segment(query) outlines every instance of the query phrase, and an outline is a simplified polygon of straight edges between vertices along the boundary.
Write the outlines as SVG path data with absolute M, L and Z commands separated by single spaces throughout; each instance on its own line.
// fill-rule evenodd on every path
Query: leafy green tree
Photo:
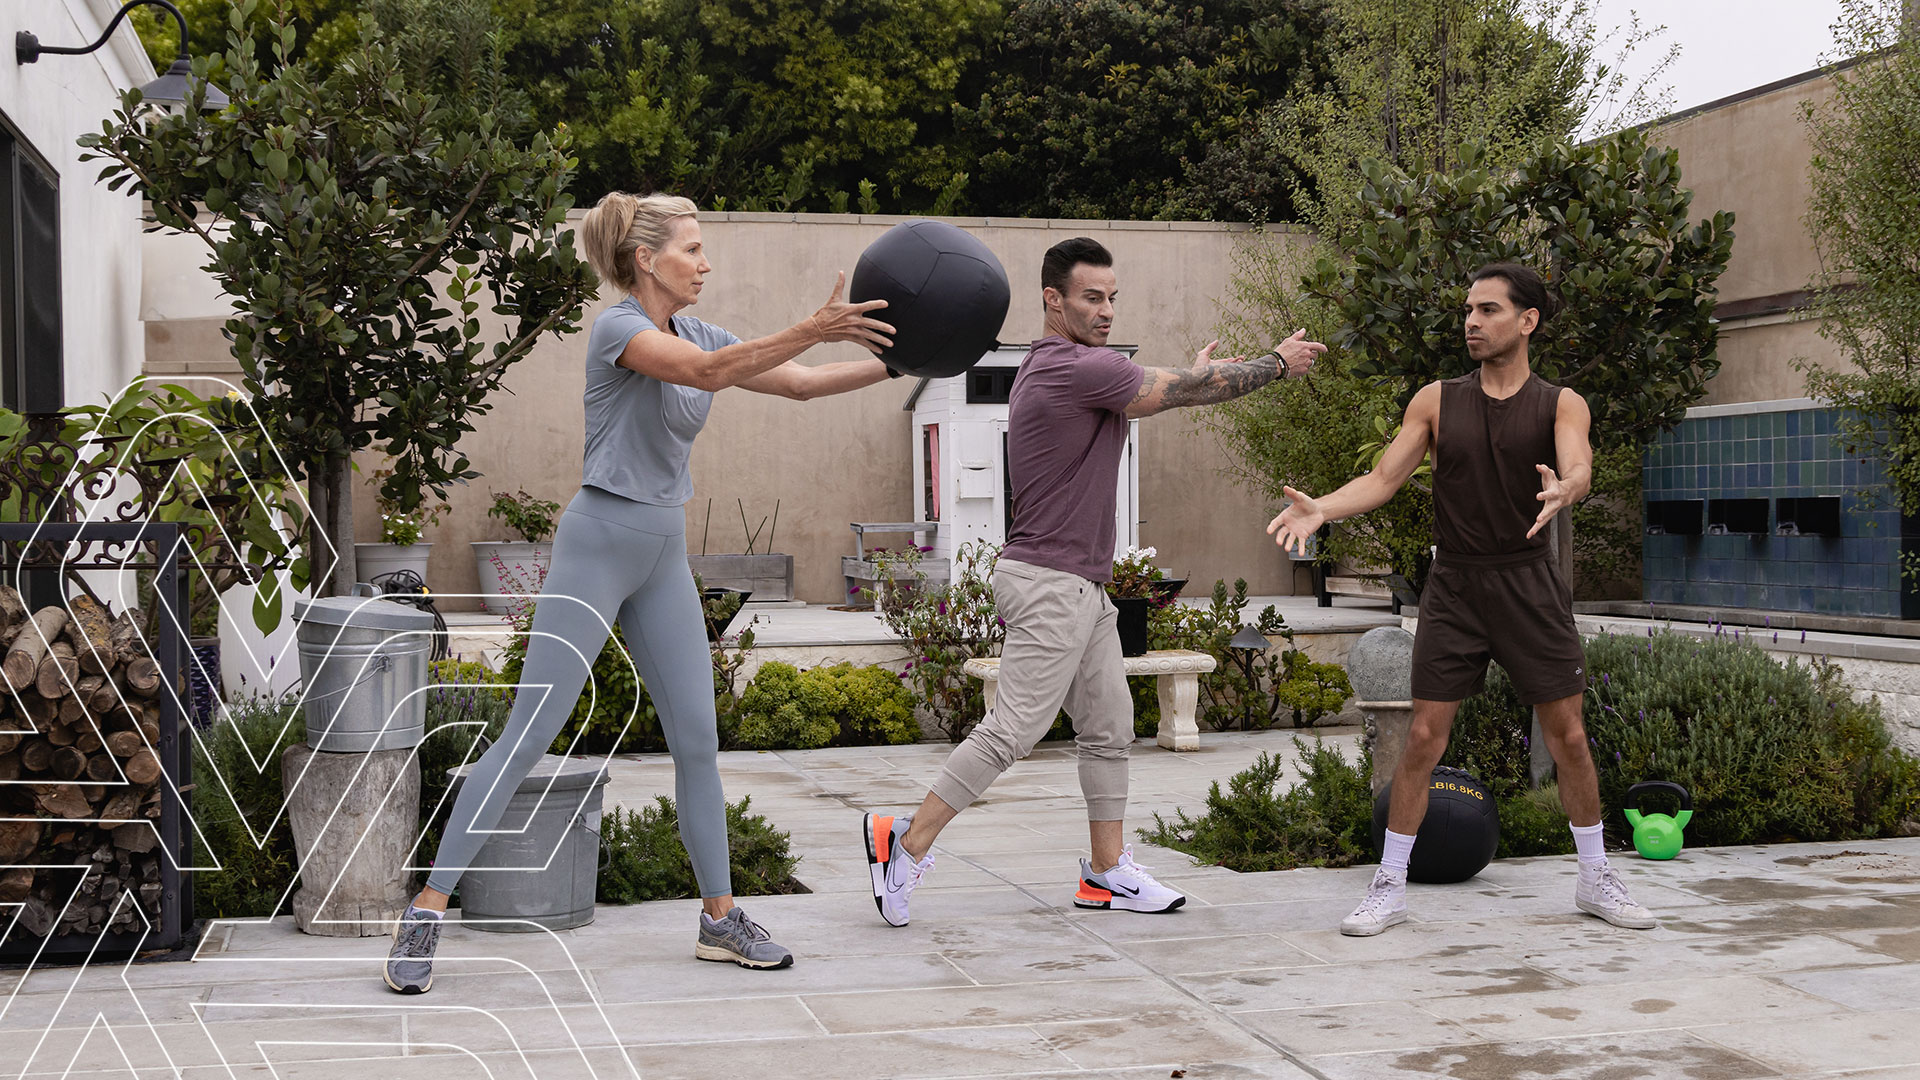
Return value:
M 494 0 L 505 29 L 509 70 L 531 96 L 542 125 L 568 125 L 581 158 L 580 192 L 588 202 L 610 189 L 673 190 L 708 206 L 723 198 L 733 208 L 844 209 L 862 179 L 870 179 L 906 206 L 927 207 L 949 187 L 964 186 L 965 155 L 952 145 L 950 112 L 957 90 L 999 27 L 1000 0 L 544 0 Z
M 1820 335 L 1838 345 L 1847 365 L 1837 370 L 1803 363 L 1810 395 L 1851 408 L 1837 427 L 1850 453 L 1872 454 L 1885 461 L 1895 505 L 1905 515 L 1920 516 L 1920 169 L 1920 52 L 1914 47 L 1920 27 L 1910 24 L 1903 40 L 1901 0 L 1843 0 L 1838 45 L 1847 54 L 1871 57 L 1861 64 L 1835 73 L 1832 101 L 1802 106 L 1813 152 L 1810 170 L 1811 196 L 1806 220 L 1822 262 L 1815 284 Z M 1908 578 L 1920 580 L 1920 551 L 1903 553 L 1903 569 Z M 1920 21 L 1910 6 L 1904 18 Z
M 993 77 L 975 102 L 957 110 L 961 133 L 976 145 L 979 164 L 971 204 L 996 214 L 1101 218 L 1212 217 L 1233 220 L 1288 220 L 1293 179 L 1269 138 L 1253 122 L 1263 108 L 1314 75 L 1314 3 L 1249 0 L 1021 0 L 1010 7 L 1005 30 L 989 61 Z
M 1295 204 L 1322 235 L 1340 242 L 1363 215 L 1361 162 L 1372 158 L 1412 173 L 1453 169 L 1455 147 L 1476 142 L 1495 166 L 1518 160 L 1544 141 L 1572 139 L 1582 128 L 1606 130 L 1649 117 L 1666 101 L 1653 85 L 1676 54 L 1672 50 L 1643 77 L 1630 81 L 1620 69 L 1627 56 L 1653 39 L 1635 24 L 1620 44 L 1618 63 L 1601 62 L 1611 40 L 1598 32 L 1588 0 L 1562 4 L 1547 0 L 1328 0 L 1322 46 L 1328 57 L 1329 77 L 1265 108 L 1258 119 L 1263 135 L 1293 166 Z
M 359 39 L 361 10 L 365 0 L 289 0 L 288 20 L 295 34 L 287 55 L 328 66 L 351 51 Z M 172 0 L 187 21 L 189 55 L 210 58 L 217 73 L 224 61 L 231 14 L 237 0 Z M 151 6 L 135 10 L 131 18 L 156 69 L 164 72 L 178 54 L 178 26 L 165 11 Z M 253 23 L 252 32 L 263 55 L 271 52 L 264 21 Z
M 226 328 L 255 406 L 314 508 L 311 547 L 322 592 L 343 591 L 354 578 L 349 473 L 352 453 L 377 445 L 395 460 L 381 494 L 408 511 L 452 483 L 477 476 L 457 447 L 510 367 L 547 334 L 573 332 L 594 280 L 564 228 L 571 168 L 565 136 L 536 135 L 524 146 L 502 133 L 495 114 L 470 102 L 423 92 L 419 78 L 439 87 L 459 84 L 375 30 L 324 77 L 290 55 L 297 39 L 286 0 L 266 20 L 274 67 L 262 66 L 252 32 L 258 0 L 245 0 L 231 11 L 225 110 L 149 117 L 132 90 L 101 132 L 81 140 L 113 189 L 134 182 L 149 202 L 154 223 L 202 238 L 210 254 L 207 268 L 234 303 Z M 447 21 L 469 39 L 446 55 L 475 56 L 491 27 L 483 0 L 395 0 L 392 15 L 425 19 L 456 6 L 467 18 Z M 503 322 L 489 347 L 479 298 L 484 291 Z
M 1696 224 L 1690 216 L 1692 193 L 1682 186 L 1676 151 L 1649 145 L 1643 133 L 1632 129 L 1580 146 L 1549 144 L 1508 170 L 1493 174 L 1476 146 L 1463 149 L 1456 171 L 1415 176 L 1368 161 L 1360 201 L 1375 209 L 1358 226 L 1347 258 L 1321 258 L 1306 283 L 1307 291 L 1334 307 L 1341 325 L 1331 341 L 1354 355 L 1353 373 L 1396 380 L 1402 408 L 1420 386 L 1472 370 L 1460 331 L 1467 276 L 1485 262 L 1515 260 L 1539 269 L 1559 295 L 1563 309 L 1533 335 L 1528 354 L 1534 372 L 1583 394 L 1591 410 L 1596 462 L 1592 492 L 1574 511 L 1576 554 L 1592 575 L 1611 576 L 1637 551 L 1638 517 L 1622 518 L 1638 504 L 1640 450 L 1660 432 L 1676 424 L 1717 369 L 1714 284 L 1731 254 L 1733 215 L 1721 212 Z
M 1283 486 L 1313 493 L 1335 490 L 1367 466 L 1359 450 L 1383 439 L 1383 430 L 1398 414 L 1405 383 L 1392 378 L 1362 377 L 1351 371 L 1356 357 L 1334 343 L 1306 377 L 1279 381 L 1258 393 L 1201 412 L 1201 421 L 1224 443 L 1223 471 L 1260 497 L 1274 513 L 1286 503 Z M 1300 283 L 1315 258 L 1313 243 L 1298 233 L 1254 233 L 1236 257 L 1231 313 L 1220 333 L 1237 351 L 1257 351 L 1303 327 L 1314 341 L 1334 342 L 1340 327 L 1340 313 L 1326 300 L 1304 294 Z M 1427 479 L 1419 474 L 1385 505 L 1366 515 L 1343 522 L 1320 540 L 1316 557 L 1325 564 L 1390 568 L 1417 575 L 1432 541 L 1432 499 Z
M 1598 32 L 1587 0 L 1557 6 L 1535 0 L 1412 0 L 1386 5 L 1359 0 L 1327 0 L 1322 33 L 1327 75 L 1262 108 L 1256 123 L 1261 136 L 1292 161 L 1292 198 L 1302 220 L 1314 228 L 1321 254 L 1352 247 L 1354 230 L 1376 209 L 1362 197 L 1362 161 L 1382 161 L 1415 175 L 1455 164 L 1452 151 L 1463 142 L 1479 142 L 1490 170 L 1520 161 L 1537 144 L 1643 117 L 1664 100 L 1652 87 L 1665 63 L 1641 80 L 1629 80 L 1600 56 L 1616 43 Z M 1305 381 L 1286 381 L 1208 412 L 1206 419 L 1228 446 L 1229 471 L 1278 510 L 1282 484 L 1313 492 L 1331 490 L 1368 466 L 1416 384 L 1354 365 L 1363 358 L 1336 345 L 1345 314 L 1322 298 L 1304 294 L 1302 280 L 1315 261 L 1314 245 L 1286 231 L 1253 233 L 1236 261 L 1233 283 L 1234 310 L 1221 332 L 1234 348 L 1257 350 L 1300 327 L 1335 345 Z M 1394 569 L 1415 581 L 1423 574 L 1431 537 L 1432 502 L 1424 476 L 1418 474 L 1390 503 L 1331 532 L 1318 546 L 1321 561 Z M 1652 38 L 1635 25 L 1618 45 L 1623 58 Z M 1600 463 L 1613 476 L 1638 465 L 1617 452 Z

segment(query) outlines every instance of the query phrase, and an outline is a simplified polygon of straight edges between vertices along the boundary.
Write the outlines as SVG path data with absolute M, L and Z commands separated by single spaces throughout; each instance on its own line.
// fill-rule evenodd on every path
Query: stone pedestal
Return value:
M 300 884 L 291 901 L 296 928 L 313 935 L 352 937 L 386 936 L 413 896 L 407 865 L 419 830 L 420 773 L 414 748 L 353 753 L 321 753 L 302 743 L 285 750 L 281 763 L 289 820 L 297 852 Z
M 1399 627 L 1377 627 L 1366 632 L 1353 646 L 1346 665 L 1358 708 L 1365 718 L 1367 742 L 1372 751 L 1372 788 L 1376 793 L 1391 780 L 1404 752 L 1411 721 L 1411 677 L 1413 634 Z
M 1530 785 L 1536 789 L 1555 779 L 1556 767 L 1551 750 L 1544 736 L 1537 709 L 1531 711 L 1531 724 L 1529 740 L 1529 763 Z
M 1403 755 L 1411 724 L 1412 704 L 1410 700 L 1396 701 L 1356 701 L 1356 708 L 1363 714 L 1366 742 L 1372 753 L 1371 791 L 1376 794 L 1391 781 Z

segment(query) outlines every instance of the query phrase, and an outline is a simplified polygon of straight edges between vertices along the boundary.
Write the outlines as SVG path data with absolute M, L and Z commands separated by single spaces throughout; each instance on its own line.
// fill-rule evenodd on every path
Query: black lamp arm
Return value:
M 179 59 L 189 59 L 187 22 L 180 10 L 168 0 L 129 0 L 114 16 L 99 39 L 84 47 L 62 47 L 41 45 L 35 35 L 25 30 L 16 33 L 16 59 L 19 64 L 35 63 L 41 54 L 78 55 L 88 54 L 102 47 L 111 37 L 119 25 L 135 8 L 147 5 L 160 6 L 172 15 L 178 26 L 179 44 Z

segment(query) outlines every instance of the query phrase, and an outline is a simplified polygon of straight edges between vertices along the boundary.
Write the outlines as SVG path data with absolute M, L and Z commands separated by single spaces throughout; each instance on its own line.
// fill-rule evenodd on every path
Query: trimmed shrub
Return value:
M 1854 839 L 1893 834 L 1920 812 L 1920 764 L 1893 746 L 1877 702 L 1857 702 L 1840 682 L 1838 669 L 1822 660 L 1780 662 L 1752 643 L 1723 634 L 1707 640 L 1658 631 L 1648 637 L 1602 634 L 1585 642 L 1589 680 L 1584 715 L 1612 844 L 1626 847 L 1629 832 L 1619 811 L 1630 786 L 1646 779 L 1680 783 L 1694 798 L 1695 815 L 1687 830 L 1688 843 L 1705 845 Z M 1463 704 L 1444 763 L 1466 768 L 1490 786 L 1504 807 L 1527 789 L 1529 710 L 1520 704 L 1509 681 L 1496 665 L 1483 692 Z
M 914 696 L 897 675 L 877 666 L 855 667 L 848 663 L 803 670 L 782 662 L 768 662 L 759 669 L 741 697 L 735 740 L 742 747 L 760 749 L 807 749 L 830 745 L 883 745 L 916 741 L 919 731 L 913 717 Z
M 841 730 L 837 718 L 845 707 L 845 697 L 831 679 L 808 678 L 798 668 L 783 662 L 767 662 L 756 674 L 741 697 L 739 722 L 735 732 L 736 742 L 742 747 L 760 749 L 808 749 L 826 746 Z
M 1364 756 L 1356 768 L 1336 750 L 1318 741 L 1307 743 L 1294 739 L 1295 752 L 1302 774 L 1298 783 L 1282 793 L 1274 789 L 1285 768 L 1281 758 L 1263 753 L 1253 766 L 1231 778 L 1224 793 L 1216 780 L 1210 787 L 1205 812 L 1195 819 L 1180 809 L 1172 822 L 1155 813 L 1153 830 L 1138 830 L 1144 840 L 1190 854 L 1201 861 L 1242 872 L 1292 869 L 1301 866 L 1344 867 L 1373 859 L 1371 836 L 1372 798 L 1369 782 L 1370 760 Z
M 1282 654 L 1282 678 L 1272 685 L 1272 695 L 1280 705 L 1292 711 L 1293 727 L 1315 724 L 1322 716 L 1339 711 L 1353 692 L 1344 668 L 1338 664 L 1313 661 L 1301 650 L 1290 648 Z
M 478 758 L 483 749 L 479 739 L 498 740 L 511 710 L 514 695 L 484 663 L 447 660 L 432 664 L 426 698 L 424 737 L 418 751 L 420 773 L 421 817 L 425 827 L 411 859 L 412 866 L 428 867 L 439 845 L 452 802 L 445 797 L 450 786 L 446 771 Z M 422 885 L 426 876 L 424 869 L 417 874 Z
M 916 742 L 920 736 L 920 729 L 914 717 L 915 696 L 900 676 L 878 666 L 854 667 L 848 663 L 825 669 L 813 669 L 817 673 L 824 670 L 835 678 L 846 701 L 846 710 L 841 716 L 841 745 L 889 745 Z
M 611 635 L 592 665 L 590 678 L 548 751 L 557 754 L 595 754 L 658 751 L 666 749 L 656 710 L 628 654 L 621 629 L 616 622 Z M 525 659 L 526 637 L 517 634 L 507 649 L 500 680 L 510 685 L 519 682 Z
M 1679 783 L 1692 794 L 1695 814 L 1686 831 L 1689 843 L 1723 845 L 1802 840 L 1843 840 L 1891 834 L 1920 811 L 1920 764 L 1894 747 L 1877 702 L 1858 703 L 1840 681 L 1840 670 L 1825 661 L 1779 663 L 1754 644 L 1722 635 L 1707 641 L 1665 633 L 1645 638 L 1604 634 L 1586 643 L 1590 678 L 1586 714 L 1604 805 L 1615 810 L 1608 825 L 1627 833 L 1617 812 L 1633 782 L 1658 779 Z
M 196 787 L 191 814 L 198 831 L 193 844 L 196 865 L 218 865 L 217 869 L 196 871 L 193 881 L 195 914 L 205 917 L 261 917 L 272 913 L 296 875 L 297 855 L 285 806 L 280 755 L 304 737 L 299 704 L 260 697 L 227 703 L 227 720 L 193 732 L 192 749 Z
M 1500 841 L 1495 858 L 1511 858 L 1540 855 L 1572 854 L 1575 848 L 1566 813 L 1560 799 L 1557 785 L 1548 784 L 1538 789 L 1526 790 L 1506 798 L 1496 798 L 1500 829 Z
M 660 899 L 697 897 L 699 893 L 691 862 L 679 837 L 676 806 L 670 798 L 657 795 L 654 804 L 634 812 L 615 806 L 602 815 L 601 834 L 606 864 L 598 875 L 596 899 L 599 903 L 624 904 Z M 773 827 L 763 816 L 749 813 L 750 795 L 726 807 L 733 893 L 740 896 L 795 893 L 808 891 L 791 875 L 800 860 L 790 853 L 789 835 Z

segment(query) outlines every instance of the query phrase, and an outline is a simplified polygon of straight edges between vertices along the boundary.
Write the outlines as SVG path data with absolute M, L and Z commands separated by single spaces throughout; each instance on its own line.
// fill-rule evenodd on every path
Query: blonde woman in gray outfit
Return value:
M 678 196 L 611 193 L 587 214 L 579 231 L 584 252 L 603 282 L 626 294 L 593 322 L 588 345 L 583 486 L 559 521 L 549 573 L 533 619 L 521 684 L 552 689 L 518 696 L 501 738 L 480 758 L 457 798 L 426 886 L 399 921 L 383 977 L 399 993 L 424 993 L 431 986 L 431 964 L 449 894 L 501 816 L 511 795 L 561 729 L 617 619 L 656 709 L 675 765 L 678 820 L 702 895 L 695 956 L 756 968 L 787 967 L 793 958 L 732 901 L 724 797 L 718 770 L 712 671 L 701 607 L 686 558 L 683 505 L 691 497 L 688 457 L 717 391 L 732 387 L 801 400 L 867 387 L 890 376 L 877 358 L 807 367 L 794 359 L 821 342 L 854 342 L 876 353 L 889 346 L 893 327 L 868 316 L 885 302 L 844 303 L 842 273 L 825 306 L 790 328 L 750 341 L 679 312 L 696 303 L 710 271 L 694 203 Z

